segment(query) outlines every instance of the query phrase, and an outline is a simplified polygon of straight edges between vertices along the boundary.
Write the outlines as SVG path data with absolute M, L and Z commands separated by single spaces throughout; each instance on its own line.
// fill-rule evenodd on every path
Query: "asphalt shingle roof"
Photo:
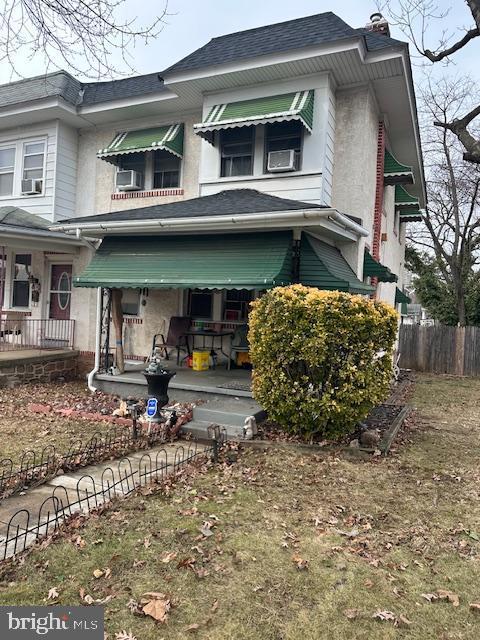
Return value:
M 209 196 L 199 197 L 178 202 L 139 208 L 66 220 L 62 221 L 61 225 L 88 222 L 101 222 L 140 221 L 144 220 L 210 216 L 239 215 L 243 214 L 326 208 L 321 205 L 280 198 L 263 193 L 253 189 L 235 189 L 223 191 Z
M 49 225 L 46 221 L 38 216 L 17 207 L 8 206 L 0 207 L 0 225 L 6 225 L 30 229 L 37 229 L 48 230 Z
M 176 72 L 227 63 L 236 60 L 318 45 L 361 35 L 365 36 L 367 48 L 373 50 L 405 44 L 397 40 L 370 32 L 365 29 L 354 29 L 332 12 L 323 13 L 234 33 L 214 38 L 205 45 L 171 66 L 164 73 L 165 75 Z
M 145 75 L 104 82 L 91 83 L 83 85 L 84 91 L 82 102 L 83 105 L 95 104 L 128 97 L 133 97 L 141 95 L 147 95 L 151 93 L 157 93 L 166 90 L 163 84 L 163 79 L 160 78 L 158 73 L 153 73 Z
M 26 79 L 6 84 L 0 86 L 0 107 L 7 106 L 28 101 L 48 98 L 51 97 L 60 97 L 71 104 L 76 105 L 79 100 L 81 83 L 74 78 L 68 73 L 64 71 L 59 71 L 53 73 Z

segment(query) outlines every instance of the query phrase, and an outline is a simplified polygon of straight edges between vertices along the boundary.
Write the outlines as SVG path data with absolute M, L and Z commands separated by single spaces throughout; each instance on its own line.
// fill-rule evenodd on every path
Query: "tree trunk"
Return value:
M 112 289 L 112 316 L 115 333 L 115 365 L 119 373 L 123 373 L 125 369 L 124 364 L 123 337 L 123 322 L 122 299 L 122 291 L 119 289 Z
M 463 283 L 461 276 L 459 279 L 455 278 L 455 284 L 456 304 L 457 308 L 458 322 L 459 326 L 466 326 L 467 323 L 466 318 L 466 314 L 465 295 Z

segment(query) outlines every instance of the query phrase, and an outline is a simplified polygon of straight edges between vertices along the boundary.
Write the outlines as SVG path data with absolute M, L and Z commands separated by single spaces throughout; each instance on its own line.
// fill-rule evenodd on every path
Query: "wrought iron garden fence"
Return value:
M 104 469 L 100 479 L 95 479 L 89 474 L 83 475 L 72 489 L 69 485 L 57 485 L 51 495 L 42 502 L 37 511 L 33 512 L 27 509 L 21 509 L 12 515 L 0 531 L 0 560 L 4 560 L 20 553 L 32 544 L 56 532 L 74 516 L 87 513 L 105 505 L 116 498 L 128 496 L 137 489 L 148 484 L 162 482 L 169 475 L 177 473 L 188 464 L 202 457 L 211 456 L 215 462 L 218 458 L 218 448 L 224 440 L 223 432 L 217 427 L 210 434 L 212 438 L 209 444 L 201 445 L 194 441 L 176 447 L 169 452 L 166 447 L 154 452 L 145 452 L 139 460 L 122 457 L 117 463 Z

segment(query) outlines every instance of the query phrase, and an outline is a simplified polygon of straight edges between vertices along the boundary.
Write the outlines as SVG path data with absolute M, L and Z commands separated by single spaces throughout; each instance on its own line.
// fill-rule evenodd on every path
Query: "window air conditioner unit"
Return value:
M 142 173 L 132 170 L 119 170 L 116 175 L 116 186 L 119 191 L 133 191 L 142 189 Z
M 267 172 L 282 172 L 295 170 L 295 149 L 288 149 L 290 150 L 271 151 L 268 153 Z
M 42 179 L 23 179 L 21 185 L 22 195 L 34 195 L 42 193 L 42 183 L 43 183 Z

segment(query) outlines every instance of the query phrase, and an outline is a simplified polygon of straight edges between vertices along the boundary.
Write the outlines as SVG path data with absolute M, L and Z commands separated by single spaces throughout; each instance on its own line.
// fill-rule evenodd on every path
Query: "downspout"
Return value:
M 376 174 L 375 205 L 374 203 L 372 254 L 375 260 L 380 261 L 380 252 L 381 230 L 383 209 L 384 193 L 384 169 L 385 147 L 385 125 L 381 120 L 378 125 L 377 151 Z M 372 285 L 376 287 L 379 281 L 375 276 L 372 280 Z M 376 299 L 377 293 L 376 288 L 371 297 Z
M 90 372 L 87 378 L 88 388 L 93 394 L 97 389 L 93 384 L 94 377 L 98 371 L 100 366 L 101 337 L 102 309 L 102 301 L 103 297 L 102 288 L 98 286 L 97 291 L 97 298 L 96 321 L 96 329 L 95 352 L 94 368 Z

